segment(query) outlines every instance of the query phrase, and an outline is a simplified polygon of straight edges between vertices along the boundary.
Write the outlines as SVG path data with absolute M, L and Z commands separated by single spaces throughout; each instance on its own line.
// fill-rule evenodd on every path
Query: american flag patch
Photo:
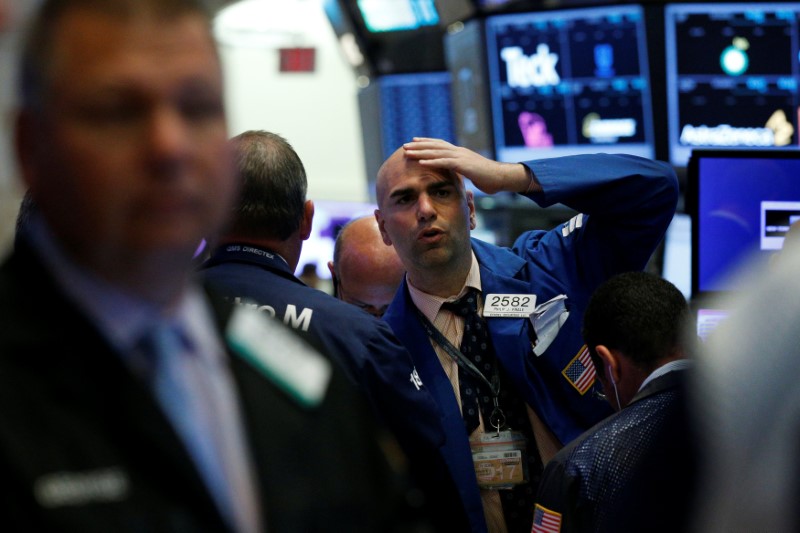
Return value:
M 585 394 L 591 387 L 594 383 L 596 374 L 595 368 L 590 356 L 587 345 L 583 345 L 578 353 L 563 370 L 562 373 L 567 380 L 578 390 L 581 395 Z
M 561 513 L 554 512 L 536 503 L 535 507 L 533 523 L 531 533 L 560 533 L 562 517 Z

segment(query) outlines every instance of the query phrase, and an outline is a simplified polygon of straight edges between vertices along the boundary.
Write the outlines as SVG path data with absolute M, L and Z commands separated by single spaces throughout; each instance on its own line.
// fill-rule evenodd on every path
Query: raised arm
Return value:
M 562 254 L 571 258 L 562 265 L 562 269 L 575 268 L 574 275 L 597 282 L 614 273 L 627 270 L 638 270 L 644 267 L 662 238 L 674 215 L 679 195 L 678 181 L 673 169 L 665 163 L 625 154 L 594 154 L 562 157 L 526 162 L 535 174 L 543 191 L 527 195 L 543 208 L 560 203 L 582 213 L 563 227 L 542 236 L 528 231 L 519 237 L 514 246 L 521 250 L 539 250 L 545 243 L 551 250 L 560 249 Z
M 468 179 L 481 191 L 488 194 L 492 194 L 503 191 L 522 193 L 532 193 L 542 191 L 533 174 L 523 165 L 518 163 L 500 163 L 484 157 L 466 148 L 457 146 L 443 140 L 430 138 L 414 137 L 412 142 L 404 144 L 404 148 L 406 157 L 417 160 L 423 166 L 450 169 Z

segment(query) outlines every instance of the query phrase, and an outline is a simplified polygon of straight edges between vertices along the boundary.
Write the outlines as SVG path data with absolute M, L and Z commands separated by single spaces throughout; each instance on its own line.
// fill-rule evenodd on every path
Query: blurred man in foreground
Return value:
M 215 235 L 225 221 L 238 189 L 227 142 L 220 66 L 208 15 L 196 0 L 45 0 L 39 9 L 23 52 L 21 109 L 16 126 L 16 146 L 23 178 L 36 207 L 0 270 L 0 496 L 4 529 L 11 531 L 127 531 L 208 532 L 380 531 L 402 526 L 395 476 L 377 445 L 369 413 L 335 366 L 278 324 L 210 300 L 192 279 L 192 259 L 201 238 Z
M 800 493 L 800 461 L 796 452 L 800 430 L 800 387 L 796 378 L 800 368 L 798 353 L 800 336 L 800 220 L 790 226 L 780 251 L 775 253 L 767 264 L 752 257 L 740 265 L 736 280 L 739 290 L 713 298 L 712 305 L 729 311 L 729 315 L 708 337 L 698 358 L 697 378 L 690 389 L 700 438 L 701 463 L 695 511 L 692 518 L 692 533 L 747 533 L 753 531 L 792 533 L 800 531 L 800 514 L 797 503 Z

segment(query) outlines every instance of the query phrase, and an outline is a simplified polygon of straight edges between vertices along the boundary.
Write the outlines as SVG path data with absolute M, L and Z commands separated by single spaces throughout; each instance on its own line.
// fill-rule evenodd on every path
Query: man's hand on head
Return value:
M 523 164 L 514 163 L 500 163 L 487 158 L 467 148 L 456 146 L 444 140 L 420 137 L 414 137 L 412 141 L 403 145 L 406 157 L 417 160 L 421 165 L 452 170 L 468 179 L 481 191 L 487 194 L 492 194 L 503 191 L 524 193 L 530 192 L 531 178 Z

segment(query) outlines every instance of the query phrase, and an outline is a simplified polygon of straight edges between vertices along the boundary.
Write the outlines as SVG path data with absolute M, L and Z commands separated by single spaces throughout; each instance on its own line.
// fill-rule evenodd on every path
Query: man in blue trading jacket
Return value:
M 304 338 L 339 362 L 352 381 L 365 393 L 380 418 L 394 434 L 405 453 L 411 475 L 425 496 L 425 513 L 442 530 L 454 524 L 458 531 L 466 529 L 466 515 L 440 452 L 445 436 L 439 422 L 440 413 L 430 393 L 420 379 L 410 356 L 385 323 L 354 306 L 306 285 L 293 274 L 297 267 L 303 242 L 310 235 L 314 210 L 313 202 L 306 199 L 307 179 L 302 162 L 289 143 L 279 135 L 263 131 L 247 131 L 232 139 L 242 189 L 230 223 L 200 271 L 209 289 L 234 302 L 254 307 L 294 328 Z
M 607 404 L 591 394 L 595 373 L 581 336 L 580 318 L 592 292 L 601 282 L 618 272 L 643 269 L 674 215 L 678 194 L 677 177 L 667 164 L 625 155 L 582 155 L 515 164 L 491 161 L 471 151 L 437 139 L 417 138 L 397 150 L 378 171 L 376 189 L 379 209 L 375 211 L 385 243 L 394 245 L 408 272 L 384 318 L 411 353 L 421 377 L 444 413 L 442 424 L 448 434 L 446 456 L 475 531 L 530 531 L 533 501 L 542 465 L 563 445 L 612 412 Z M 543 207 L 561 203 L 581 213 L 551 231 L 535 230 L 523 233 L 508 250 L 469 237 L 476 223 L 473 199 L 459 175 L 469 178 L 478 189 L 489 194 L 504 191 L 520 192 Z M 446 304 L 477 289 L 484 318 L 463 318 Z M 488 447 L 495 437 L 515 459 L 509 463 Z M 477 347 L 471 345 L 486 325 L 491 338 Z M 527 467 L 528 477 L 507 479 L 508 472 Z M 477 350 L 483 359 L 476 371 L 473 356 Z M 514 428 L 502 421 L 515 411 Z M 476 410 L 480 413 L 476 428 L 472 419 Z M 461 334 L 469 326 L 471 335 Z

